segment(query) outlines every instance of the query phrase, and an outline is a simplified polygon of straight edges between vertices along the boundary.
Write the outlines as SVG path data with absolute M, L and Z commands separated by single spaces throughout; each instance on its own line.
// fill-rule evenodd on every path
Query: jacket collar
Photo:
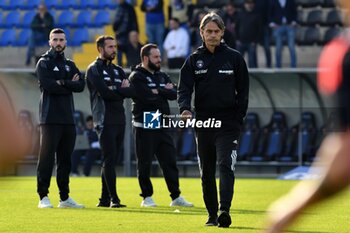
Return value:
M 108 66 L 112 64 L 112 61 L 99 58 L 98 56 L 96 59 L 96 63 L 106 66 Z
M 45 56 L 55 59 L 65 59 L 65 57 L 64 52 L 59 53 L 54 50 L 55 49 L 50 48 L 43 56 Z
M 227 46 L 226 43 L 222 42 L 215 48 L 214 53 L 215 54 L 219 52 L 224 50 Z M 203 42 L 201 46 L 197 49 L 198 52 L 202 52 L 211 53 L 207 48 L 204 42 Z

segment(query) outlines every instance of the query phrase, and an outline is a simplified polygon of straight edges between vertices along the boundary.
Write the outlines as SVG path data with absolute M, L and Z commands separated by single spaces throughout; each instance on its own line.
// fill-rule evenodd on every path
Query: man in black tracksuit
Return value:
M 196 133 L 204 201 L 210 217 L 205 225 L 210 226 L 228 227 L 231 223 L 231 218 L 229 212 L 233 195 L 234 179 L 234 166 L 236 162 L 238 140 L 243 119 L 246 114 L 248 103 L 249 80 L 248 73 L 244 59 L 238 52 L 230 48 L 225 44 L 220 42 L 225 28 L 222 20 L 216 13 L 209 13 L 202 20 L 200 26 L 200 30 L 203 41 L 203 46 L 199 47 L 186 61 L 181 70 L 178 92 L 178 101 L 182 117 L 187 118 L 192 118 L 191 105 L 191 96 L 194 89 L 195 91 L 195 106 L 196 120 L 206 121 L 210 118 L 214 118 L 221 121 L 221 127 L 210 129 L 197 128 Z M 218 161 L 220 182 L 220 212 L 217 216 L 218 207 L 218 203 L 215 174 L 216 166 L 216 161 Z
M 144 128 L 144 116 L 145 112 L 153 112 L 153 117 L 160 119 L 162 114 L 170 115 L 168 100 L 176 100 L 176 89 L 167 74 L 160 72 L 161 56 L 157 45 L 153 44 L 147 44 L 141 48 L 141 59 L 142 63 L 130 74 L 130 81 L 133 85 L 137 94 L 133 101 L 133 115 L 134 135 L 136 148 L 138 176 L 139 184 L 141 188 L 141 192 L 140 196 L 144 198 L 140 206 L 147 207 L 155 207 L 156 205 L 152 197 L 153 193 L 153 189 L 150 177 L 153 156 L 156 155 L 163 172 L 166 183 L 172 199 L 171 206 L 194 206 L 180 196 L 178 170 L 176 164 L 176 148 L 168 129 L 152 129 Z
M 38 208 L 53 208 L 47 196 L 49 189 L 52 171 L 55 161 L 55 154 L 56 152 L 57 170 L 57 182 L 60 194 L 60 203 L 58 207 L 63 208 L 71 207 L 72 208 L 83 208 L 84 206 L 76 203 L 73 199 L 69 197 L 69 175 L 71 168 L 71 155 L 74 147 L 76 134 L 73 116 L 74 108 L 73 97 L 72 92 L 82 92 L 86 84 L 74 62 L 66 58 L 63 52 L 66 46 L 66 38 L 63 29 L 53 29 L 50 33 L 50 38 L 49 43 L 51 48 L 39 60 L 36 67 L 36 74 L 39 80 L 39 84 L 41 92 L 39 116 L 40 126 L 40 145 L 39 158 L 37 170 L 37 191 L 40 197 Z
M 116 191 L 116 176 L 115 167 L 117 159 L 123 143 L 125 127 L 125 116 L 123 104 L 124 98 L 131 97 L 135 94 L 122 68 L 113 64 L 112 62 L 116 55 L 116 42 L 114 38 L 110 36 L 100 36 L 96 41 L 99 56 L 87 69 L 86 75 L 87 83 L 90 93 L 91 108 L 95 127 L 98 135 L 102 152 L 102 157 L 103 161 L 101 170 L 102 188 L 101 197 L 97 207 L 109 207 L 113 208 L 126 207 L 120 201 Z

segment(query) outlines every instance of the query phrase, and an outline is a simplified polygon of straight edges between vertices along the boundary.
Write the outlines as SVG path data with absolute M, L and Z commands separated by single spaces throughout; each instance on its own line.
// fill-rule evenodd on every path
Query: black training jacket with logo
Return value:
M 168 83 L 172 83 L 169 76 L 166 73 L 159 71 L 154 72 L 154 74 L 151 73 L 144 68 L 139 65 L 130 75 L 130 80 L 134 87 L 136 91 L 136 96 L 133 100 L 133 106 L 132 110 L 133 116 L 133 121 L 139 123 L 143 123 L 143 113 L 146 112 L 155 111 L 159 110 L 160 113 L 168 115 L 170 114 L 170 110 L 168 100 L 176 100 L 176 86 L 172 89 L 165 89 L 164 86 Z M 159 94 L 154 94 L 151 89 L 157 89 Z
M 74 124 L 74 116 L 73 118 L 74 109 L 73 92 L 81 92 L 84 90 L 85 82 L 74 62 L 64 57 L 64 53 L 58 53 L 51 49 L 41 56 L 36 66 L 36 75 L 38 79 L 41 92 L 39 111 L 39 124 Z M 79 75 L 79 81 L 72 81 L 73 76 L 78 73 Z M 61 85 L 57 84 L 58 79 L 63 84 Z
M 235 120 L 240 126 L 245 116 L 248 105 L 249 81 L 249 77 L 246 64 L 242 56 L 235 50 L 228 47 L 225 43 L 221 43 L 212 54 L 204 44 L 188 57 L 184 65 L 181 69 L 178 90 L 178 101 L 180 112 L 187 110 L 191 110 L 191 99 L 193 91 L 195 92 L 194 98 L 194 106 L 197 119 L 215 118 L 225 120 Z
M 86 76 L 87 84 L 90 94 L 91 111 L 93 116 L 94 126 L 97 128 L 107 125 L 125 124 L 125 114 L 123 104 L 124 98 L 128 98 L 134 96 L 134 91 L 133 87 L 129 87 L 121 88 L 122 80 L 127 79 L 126 75 L 122 68 L 108 61 L 97 58 L 94 62 L 89 65 L 86 72 Z

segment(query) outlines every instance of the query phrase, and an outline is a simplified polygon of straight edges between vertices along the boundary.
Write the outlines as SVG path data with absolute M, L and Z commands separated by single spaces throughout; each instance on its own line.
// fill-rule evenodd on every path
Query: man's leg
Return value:
M 179 181 L 178 169 L 176 163 L 176 149 L 173 141 L 171 137 L 167 131 L 163 129 L 161 134 L 156 143 L 158 144 L 156 152 L 156 155 L 164 175 L 165 180 L 172 199 L 173 200 L 180 196 Z
M 137 165 L 137 170 L 138 170 L 137 174 L 141 191 L 140 195 L 144 198 L 153 196 L 153 187 L 150 178 L 152 162 L 152 159 L 154 155 L 154 142 L 156 139 L 156 135 L 158 134 L 157 130 L 147 130 L 140 128 L 134 127 L 134 138 L 136 147 Z
M 58 131 L 56 125 L 40 125 L 40 142 L 39 157 L 37 167 L 37 191 L 41 199 L 46 196 L 49 192 L 49 188 L 53 169 L 55 161 L 55 155 L 56 149 L 61 131 Z
M 202 188 L 204 201 L 208 212 L 209 216 L 217 216 L 218 207 L 218 203 L 216 181 L 215 173 L 216 171 L 216 153 L 214 143 L 214 132 L 200 131 L 196 131 L 197 141 L 197 147 L 199 162 L 202 184 Z
M 102 191 L 101 200 L 105 201 L 108 194 L 108 200 L 115 199 L 116 201 L 120 201 L 117 196 L 116 191 L 116 183 L 115 162 L 117 154 L 116 147 L 116 127 L 113 125 L 108 125 L 103 128 L 100 139 L 100 143 L 102 151 L 103 159 L 101 174 L 102 174 Z
M 275 28 L 273 32 L 275 39 L 275 52 L 276 66 L 277 68 L 281 68 L 282 66 L 282 42 L 283 36 L 282 32 L 283 32 L 281 27 L 277 27 L 279 28 Z
M 76 131 L 74 125 L 60 125 L 62 133 L 59 143 L 57 147 L 57 176 L 56 178 L 60 194 L 60 198 L 62 201 L 66 200 L 69 196 L 69 176 L 71 169 L 71 156 L 74 148 L 76 135 Z

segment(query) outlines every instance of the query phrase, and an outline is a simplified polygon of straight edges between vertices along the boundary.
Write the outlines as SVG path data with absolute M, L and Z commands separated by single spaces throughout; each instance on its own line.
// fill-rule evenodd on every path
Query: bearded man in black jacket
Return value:
M 107 207 L 116 208 L 125 207 L 121 202 L 117 194 L 116 187 L 116 176 L 115 167 L 117 159 L 123 143 L 125 127 L 125 116 L 123 104 L 124 99 L 134 96 L 134 91 L 129 82 L 122 68 L 112 63 L 116 55 L 116 42 L 113 37 L 104 35 L 97 38 L 96 43 L 99 54 L 98 58 L 88 66 L 86 74 L 87 83 L 90 93 L 91 109 L 95 128 L 99 137 L 100 144 L 102 152 L 102 166 L 101 170 L 102 192 L 98 207 Z
M 40 197 L 38 208 L 53 208 L 48 197 L 50 183 L 52 171 L 55 161 L 55 153 L 57 164 L 57 182 L 59 190 L 60 198 L 59 208 L 84 208 L 84 206 L 76 203 L 73 199 L 69 197 L 69 176 L 71 168 L 71 156 L 75 143 L 76 133 L 73 115 L 74 111 L 73 92 L 82 92 L 85 85 L 84 79 L 73 61 L 66 58 L 64 52 L 66 45 L 66 37 L 65 33 L 62 29 L 56 28 L 51 31 L 49 37 L 50 50 L 41 56 L 36 66 L 36 74 L 38 78 L 41 94 L 39 115 L 40 127 L 40 142 L 39 159 L 37 169 L 37 191 Z
M 178 170 L 176 164 L 176 148 L 170 133 L 169 129 L 161 128 L 161 124 L 153 125 L 154 127 L 148 127 L 149 125 L 145 124 L 145 114 L 151 114 L 152 118 L 149 123 L 153 124 L 156 119 L 160 123 L 161 114 L 170 115 L 168 100 L 176 100 L 176 89 L 168 75 L 160 71 L 161 57 L 160 51 L 157 45 L 153 44 L 147 44 L 141 48 L 141 64 L 137 66 L 130 76 L 130 80 L 134 87 L 137 94 L 133 101 L 133 116 L 134 136 L 137 160 L 138 178 L 141 189 L 140 196 L 144 198 L 140 206 L 147 207 L 155 207 L 156 205 L 152 197 L 153 193 L 153 188 L 150 177 L 153 156 L 156 155 L 163 172 L 166 183 L 172 200 L 169 206 L 193 206 L 193 204 L 188 202 L 180 195 Z

